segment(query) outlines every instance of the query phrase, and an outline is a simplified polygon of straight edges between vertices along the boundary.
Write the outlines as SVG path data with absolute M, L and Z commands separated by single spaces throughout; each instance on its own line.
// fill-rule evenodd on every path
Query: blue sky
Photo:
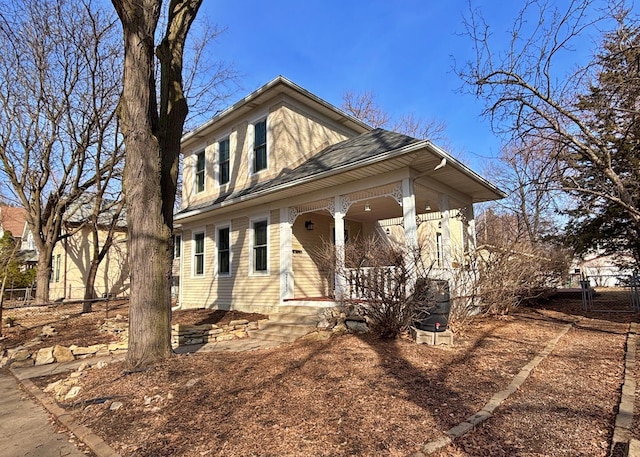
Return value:
M 340 106 L 344 91 L 373 91 L 379 105 L 395 117 L 410 112 L 421 118 L 442 120 L 446 125 L 450 151 L 478 171 L 482 171 L 489 157 L 497 156 L 500 148 L 499 140 L 492 134 L 488 123 L 479 116 L 483 105 L 472 96 L 459 93 L 462 82 L 452 71 L 454 61 L 463 62 L 472 57 L 472 47 L 468 38 L 459 35 L 463 31 L 462 16 L 468 9 L 468 1 L 428 2 L 423 0 L 323 1 L 306 1 L 274 0 L 267 2 L 227 0 L 205 1 L 200 14 L 227 29 L 215 49 L 220 59 L 234 63 L 242 75 L 243 92 L 238 98 L 281 74 L 336 106 Z M 487 20 L 499 31 L 508 30 L 519 7 L 511 5 L 475 2 L 473 6 L 480 6 Z

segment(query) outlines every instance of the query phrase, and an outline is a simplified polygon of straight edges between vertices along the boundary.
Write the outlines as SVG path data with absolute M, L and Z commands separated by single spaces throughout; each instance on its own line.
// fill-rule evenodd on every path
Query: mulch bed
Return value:
M 579 301 L 564 300 L 541 307 L 519 309 L 513 316 L 477 319 L 456 334 L 454 348 L 446 349 L 417 345 L 407 338 L 391 341 L 379 340 L 371 336 L 342 335 L 323 341 L 301 341 L 273 349 L 239 353 L 205 353 L 176 356 L 151 369 L 125 375 L 121 364 L 90 370 L 81 379 L 82 393 L 66 406 L 78 420 L 98 434 L 123 456 L 322 456 L 407 456 L 482 408 L 495 393 L 505 388 L 517 373 L 568 323 L 580 319 L 518 390 L 497 409 L 493 417 L 436 454 L 442 456 L 607 456 L 622 383 L 624 348 L 628 322 L 638 316 L 626 313 L 581 314 Z M 114 400 L 123 406 L 114 412 L 110 408 Z M 185 321 L 209 318 L 196 314 Z

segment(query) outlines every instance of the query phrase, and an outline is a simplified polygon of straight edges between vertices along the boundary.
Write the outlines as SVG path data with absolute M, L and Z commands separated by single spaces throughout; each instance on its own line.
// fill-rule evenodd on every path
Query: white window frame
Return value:
M 228 277 L 232 276 L 233 268 L 233 261 L 232 238 L 232 230 L 230 221 L 218 224 L 215 228 L 216 246 L 215 268 L 216 274 L 220 277 Z M 219 248 L 220 244 L 219 231 L 222 229 L 229 229 L 229 272 L 225 272 L 223 273 L 219 271 L 220 266 L 219 259 L 219 255 L 220 253 Z
M 269 170 L 270 161 L 269 158 L 270 153 L 269 148 L 270 137 L 269 118 L 268 113 L 264 113 L 249 122 L 248 129 L 248 140 L 249 147 L 248 156 L 249 162 L 248 167 L 250 176 L 264 172 Z M 257 171 L 254 168 L 255 142 L 255 124 L 265 121 L 266 137 L 265 142 L 266 156 L 266 166 L 264 169 Z
M 249 276 L 270 276 L 271 251 L 271 244 L 270 233 L 271 231 L 270 214 L 266 213 L 267 214 L 258 215 L 250 218 L 249 237 Z M 255 271 L 254 247 L 255 241 L 254 223 L 266 221 L 267 225 L 267 241 L 266 245 L 267 263 L 267 269 L 264 271 Z
M 225 187 L 229 185 L 231 181 L 232 163 L 232 155 L 231 151 L 233 146 L 231 133 L 223 135 L 215 141 L 215 180 L 216 184 L 220 187 Z M 229 180 L 225 183 L 221 183 L 221 172 L 220 149 L 220 143 L 228 139 L 229 145 L 229 158 L 228 162 L 229 166 Z
M 201 149 L 194 153 L 193 158 L 194 156 L 193 163 L 193 178 L 194 194 L 201 194 L 206 192 L 206 182 L 207 172 L 206 174 L 207 164 L 206 149 Z M 203 174 L 203 183 L 202 190 L 198 190 L 198 156 L 203 153 L 204 161 L 204 167 L 202 172 Z
M 191 236 L 192 245 L 191 256 L 191 278 L 201 278 L 205 277 L 206 273 L 206 244 L 207 246 L 206 237 L 206 228 L 202 227 L 204 228 L 193 229 Z M 203 258 L 202 265 L 202 271 L 201 275 L 196 273 L 196 235 L 200 234 L 204 235 L 203 236 L 203 250 L 202 254 Z

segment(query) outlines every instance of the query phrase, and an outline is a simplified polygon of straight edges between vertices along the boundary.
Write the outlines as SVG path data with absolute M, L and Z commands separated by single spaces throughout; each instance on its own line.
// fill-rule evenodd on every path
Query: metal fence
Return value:
M 619 311 L 640 312 L 640 276 L 637 271 L 632 274 L 628 275 L 605 275 L 583 276 L 578 281 L 582 294 L 582 309 L 586 311 Z M 599 309 L 594 300 L 594 287 L 614 287 L 626 289 L 628 292 L 629 301 L 623 305 L 624 309 Z M 612 281 L 615 277 L 615 282 Z

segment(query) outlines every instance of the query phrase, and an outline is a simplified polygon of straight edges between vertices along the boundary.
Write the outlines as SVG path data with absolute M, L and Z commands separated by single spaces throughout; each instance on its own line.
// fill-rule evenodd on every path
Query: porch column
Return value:
M 452 268 L 452 252 L 451 245 L 450 222 L 450 216 L 449 197 L 445 194 L 439 194 L 439 206 L 442 217 L 441 220 L 441 230 L 442 242 L 443 268 L 448 269 Z
M 292 231 L 293 223 L 290 219 L 291 212 L 289 207 L 280 208 L 280 302 L 283 303 L 285 299 L 293 298 L 294 292 L 294 277 L 293 266 L 292 243 Z
M 418 243 L 417 224 L 417 217 L 413 181 L 408 178 L 402 179 L 402 196 L 403 218 L 403 224 L 405 236 L 405 242 L 408 255 L 405 258 L 405 266 L 406 270 L 410 275 L 407 286 L 407 293 L 412 290 L 418 278 L 418 273 L 417 268 L 421 263 L 419 256 L 421 256 L 420 248 Z
M 466 221 L 466 252 L 470 254 L 475 252 L 477 244 L 476 238 L 476 234 L 475 219 L 474 212 L 473 203 L 469 203 L 469 204 L 464 210 L 464 214 Z
M 345 296 L 347 290 L 345 274 L 345 229 L 344 218 L 348 209 L 344 196 L 339 195 L 335 197 L 334 216 L 334 231 L 336 260 L 335 269 L 335 287 L 334 292 L 337 300 L 342 300 Z
M 417 226 L 416 217 L 417 217 L 415 199 L 414 188 L 412 180 L 406 178 L 402 180 L 402 197 L 403 217 L 403 221 L 405 236 L 405 241 L 408 252 L 417 252 L 418 248 Z

